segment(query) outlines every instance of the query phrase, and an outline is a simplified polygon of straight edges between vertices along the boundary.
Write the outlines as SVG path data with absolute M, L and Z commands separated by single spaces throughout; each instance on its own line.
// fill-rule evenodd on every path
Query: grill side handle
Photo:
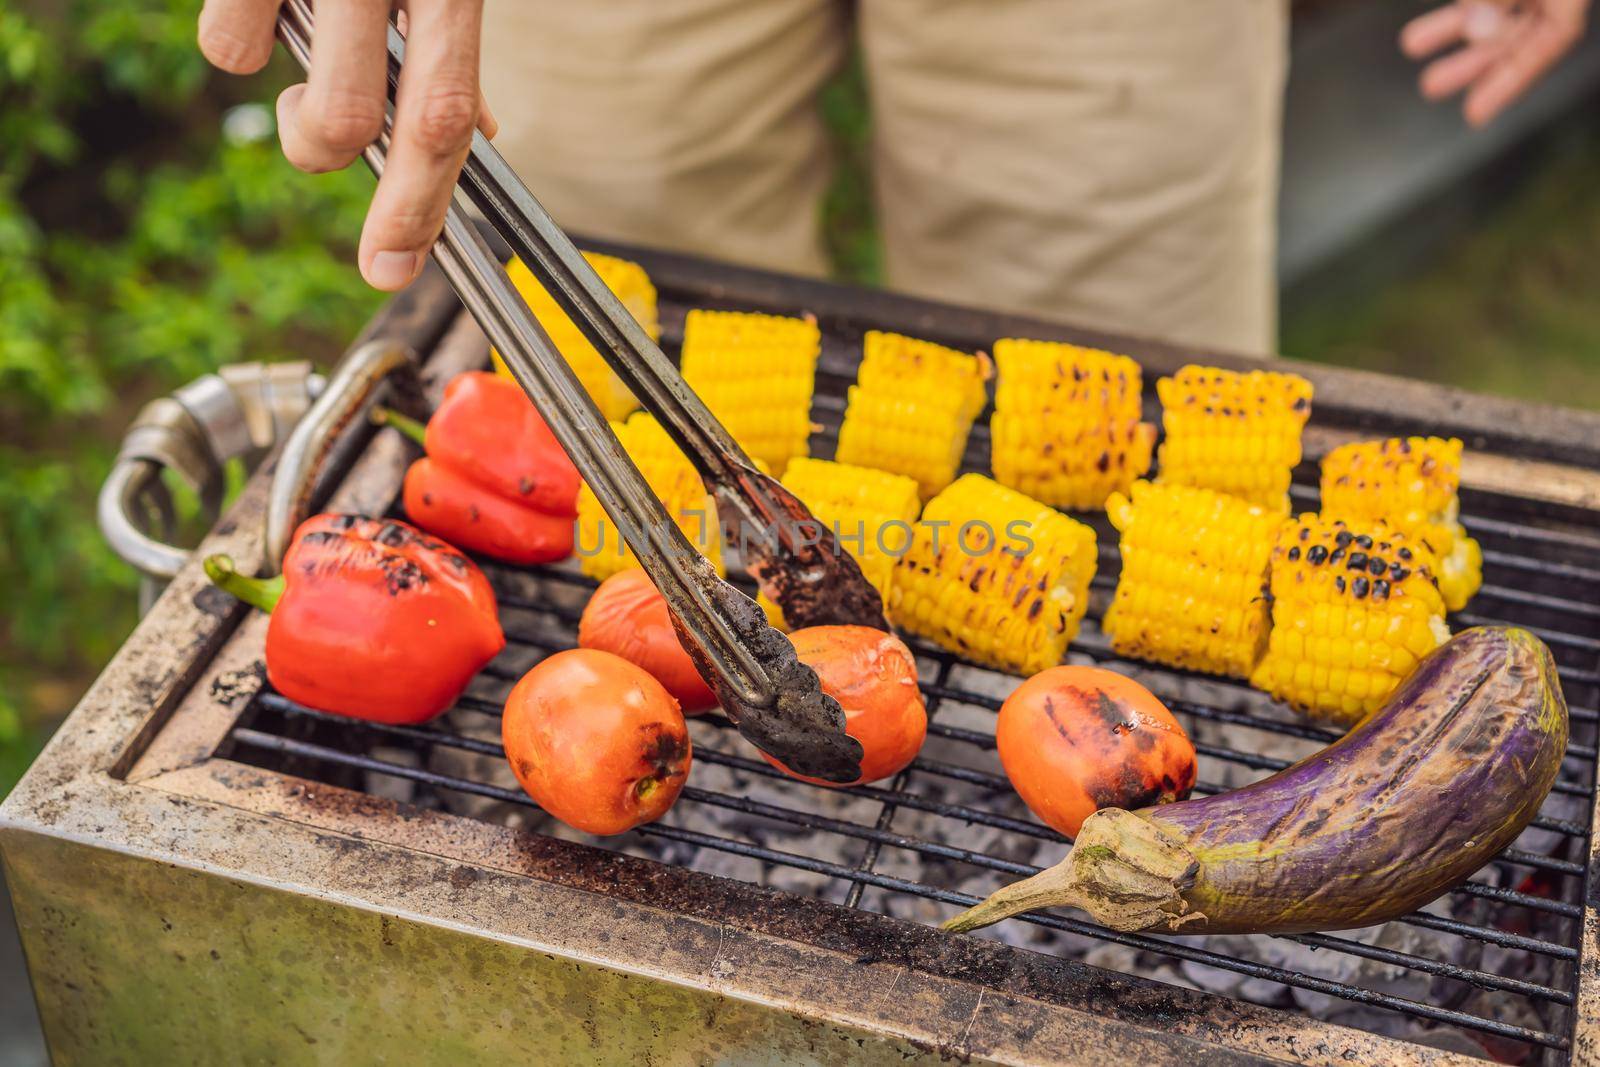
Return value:
M 172 543 L 176 524 L 175 509 L 163 474 L 170 470 L 197 494 L 208 521 L 219 515 L 228 463 L 238 458 L 253 466 L 298 422 L 322 391 L 326 380 L 305 361 L 272 364 L 254 362 L 226 366 L 148 404 L 131 423 L 97 500 L 97 517 L 101 532 L 115 553 L 145 576 L 145 600 L 186 563 L 192 550 Z
M 264 551 L 267 571 L 277 574 L 296 528 L 305 520 L 317 498 L 321 473 L 329 456 L 355 419 L 370 406 L 383 384 L 391 382 L 399 402 L 396 406 L 413 413 L 421 408 L 417 357 L 411 349 L 391 340 L 378 339 L 359 346 L 341 361 L 325 388 L 290 433 L 277 462 L 265 510 Z

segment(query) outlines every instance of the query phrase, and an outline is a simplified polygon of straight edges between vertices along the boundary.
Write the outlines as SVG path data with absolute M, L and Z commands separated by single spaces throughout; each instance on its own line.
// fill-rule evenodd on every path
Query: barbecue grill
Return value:
M 569 646 L 590 584 L 574 567 L 520 568 L 481 560 L 499 596 L 509 647 L 442 720 L 414 729 L 323 716 L 269 690 L 261 664 L 265 619 L 208 586 L 197 562 L 181 570 L 0 812 L 0 844 L 48 1041 L 57 1062 L 596 1060 L 656 1063 L 877 1063 L 919 1058 L 993 1062 L 1555 1063 L 1600 1061 L 1600 974 L 1592 802 L 1600 699 L 1600 417 L 1343 370 L 1298 366 L 1318 387 L 1307 460 L 1356 435 L 1441 432 L 1465 438 L 1464 521 L 1485 546 L 1486 586 L 1453 626 L 1505 621 L 1533 628 L 1555 651 L 1572 714 L 1572 740 L 1561 778 L 1535 824 L 1494 863 L 1425 911 L 1372 930 L 1285 937 L 1181 937 L 1114 933 L 1066 912 L 1030 916 L 968 938 L 931 928 L 993 888 L 1061 858 L 1066 841 L 1034 821 L 1008 788 L 993 751 L 994 711 L 1016 680 L 915 643 L 931 721 L 923 756 L 890 782 L 828 791 L 778 775 L 718 716 L 691 720 L 696 766 L 679 802 L 664 821 L 612 839 L 585 838 L 548 821 L 517 788 L 499 753 L 497 712 L 510 683 L 540 657 Z M 816 314 L 823 329 L 812 453 L 829 457 L 865 329 L 895 330 L 971 350 L 1008 335 L 1071 340 L 1132 354 L 1153 379 L 1193 359 L 1233 367 L 1249 361 L 635 249 L 591 245 L 644 263 L 658 287 L 668 352 L 692 306 Z M 1100 521 L 1102 559 L 1089 618 L 1070 656 L 1134 672 L 1170 704 L 1197 743 L 1202 791 L 1231 788 L 1283 766 L 1334 738 L 1241 685 L 1116 659 L 1095 622 L 1116 580 L 1116 539 Z M 320 468 L 319 492 L 330 509 L 392 515 L 409 448 L 396 433 L 346 418 L 323 421 L 257 473 L 199 550 L 229 553 L 247 571 L 263 561 L 273 476 Z M 425 391 L 486 360 L 485 340 L 432 270 L 377 317 L 361 340 L 417 353 Z M 968 469 L 988 469 L 983 418 L 966 455 Z M 1314 465 L 1297 472 L 1297 501 L 1313 504 Z

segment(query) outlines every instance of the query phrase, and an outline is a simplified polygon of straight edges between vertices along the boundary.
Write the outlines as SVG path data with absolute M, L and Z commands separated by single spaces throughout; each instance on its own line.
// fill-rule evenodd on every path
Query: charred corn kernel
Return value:
M 1028 675 L 1059 663 L 1087 610 L 1089 585 L 1098 564 L 1094 530 L 1044 504 L 981 475 L 967 473 L 929 501 L 890 582 L 888 615 L 892 622 L 974 662 Z
M 609 420 L 621 420 L 639 406 L 637 401 L 567 314 L 520 260 L 514 258 L 507 267 L 508 276 L 556 347 L 565 358 L 603 415 Z M 584 256 L 623 305 L 652 339 L 659 339 L 656 291 L 642 267 L 630 261 L 594 252 L 585 252 Z M 509 377 L 509 372 L 498 353 L 491 354 L 497 370 Z
M 994 413 L 991 419 L 992 467 L 997 480 L 1051 505 L 1079 510 L 1101 509 L 1112 492 L 1124 492 L 1149 469 L 1156 433 L 1154 426 L 1142 422 L 1142 374 L 1138 363 L 1127 357 L 1068 344 L 1005 338 L 994 345 L 998 375 Z
M 809 508 L 814 518 L 835 535 L 839 547 L 857 560 L 866 578 L 887 602 L 898 553 L 905 550 L 921 507 L 916 484 L 910 477 L 841 463 L 800 457 L 791 461 L 781 482 Z M 785 629 L 780 609 L 763 594 L 757 598 L 773 624 Z
M 820 332 L 814 321 L 775 315 L 694 309 L 687 314 L 682 352 L 683 377 L 745 450 L 774 471 L 783 471 L 791 458 L 807 455 L 815 367 L 820 348 Z
M 1120 533 L 1121 573 L 1113 600 L 1101 622 L 1117 653 L 1183 668 L 1247 679 L 1265 650 L 1271 621 L 1266 589 L 1268 567 L 1281 518 L 1259 506 L 1211 490 L 1136 481 L 1127 497 L 1115 493 L 1106 501 L 1110 519 Z
M 612 422 L 612 427 L 624 449 L 685 535 L 714 565 L 719 574 L 723 573 L 721 534 L 715 504 L 692 464 L 651 415 L 638 411 L 622 423 Z M 582 573 L 601 581 L 617 572 L 639 566 L 638 560 L 587 484 L 580 487 L 577 504 L 576 548 Z
M 980 357 L 898 334 L 869 331 L 864 338 L 863 355 L 856 383 L 849 389 L 847 407 L 840 432 L 837 454 L 839 461 L 908 476 L 916 480 L 922 498 L 932 496 L 951 483 L 958 471 L 973 420 L 985 404 L 988 367 Z
M 1303 711 L 1349 726 L 1378 708 L 1419 659 L 1449 638 L 1444 603 L 1435 580 L 1436 557 L 1430 549 L 1379 523 L 1358 527 L 1308 514 L 1282 524 L 1273 549 L 1270 572 L 1271 628 L 1267 652 L 1251 675 L 1251 683 Z
M 1345 519 L 1355 525 L 1381 520 L 1413 541 L 1424 541 L 1437 554 L 1439 587 L 1449 611 L 1461 611 L 1482 583 L 1482 552 L 1477 542 L 1467 534 L 1459 519 L 1459 491 L 1462 442 L 1457 439 L 1411 437 L 1348 444 L 1334 449 L 1324 457 L 1321 469 L 1322 514 Z
M 1301 460 L 1301 433 L 1309 416 L 1313 391 L 1311 383 L 1298 375 L 1257 370 L 1244 373 L 1190 365 L 1157 383 L 1166 435 L 1158 456 L 1159 483 L 1198 486 L 1217 490 L 1286 514 L 1289 510 L 1288 490 L 1293 469 Z

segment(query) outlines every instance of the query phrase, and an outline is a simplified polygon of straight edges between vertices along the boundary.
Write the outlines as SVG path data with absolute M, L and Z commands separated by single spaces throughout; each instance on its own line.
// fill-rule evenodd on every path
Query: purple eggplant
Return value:
M 1427 656 L 1381 708 L 1328 748 L 1268 778 L 1236 791 L 1137 811 L 1101 810 L 1086 820 L 1068 856 L 1054 867 L 1003 889 L 945 924 L 946 930 L 971 930 L 1019 913 L 1054 906 L 1075 906 L 1111 929 L 1198 933 L 1285 933 L 1366 927 L 1410 913 L 1457 885 L 1515 840 L 1536 814 L 1556 779 L 1567 743 L 1568 715 L 1551 652 L 1538 638 L 1521 628 L 1483 627 L 1464 631 Z

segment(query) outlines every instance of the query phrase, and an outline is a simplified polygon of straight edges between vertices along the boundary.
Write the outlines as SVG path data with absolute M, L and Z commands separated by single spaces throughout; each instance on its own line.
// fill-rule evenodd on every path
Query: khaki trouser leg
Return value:
M 1275 348 L 1274 224 L 1287 27 L 1285 0 L 863 0 L 859 9 L 876 125 L 876 176 L 890 285 L 933 297 L 1040 314 L 1080 324 L 1258 354 Z
M 819 208 L 832 168 L 825 130 L 817 113 L 816 94 L 846 54 L 847 16 L 838 0 L 491 0 L 486 4 L 483 49 L 485 95 L 502 127 L 495 144 L 563 226 L 592 235 L 690 251 L 758 266 L 820 274 L 827 268 L 819 230 Z

